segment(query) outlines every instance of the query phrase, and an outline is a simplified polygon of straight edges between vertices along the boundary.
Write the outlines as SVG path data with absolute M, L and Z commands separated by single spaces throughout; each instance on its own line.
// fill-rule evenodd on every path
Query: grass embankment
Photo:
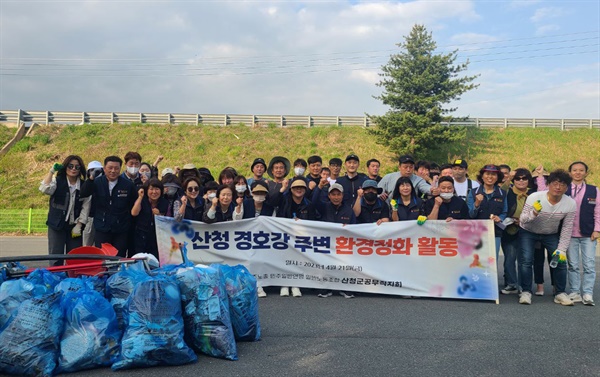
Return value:
M 207 166 L 216 177 L 223 167 L 232 166 L 245 175 L 250 175 L 250 165 L 255 157 L 262 157 L 267 161 L 275 155 L 284 155 L 292 161 L 298 157 L 306 158 L 317 153 L 326 161 L 333 157 L 345 158 L 351 151 L 361 157 L 361 170 L 365 171 L 364 164 L 369 158 L 378 158 L 382 163 L 382 174 L 398 170 L 394 154 L 377 144 L 364 128 L 356 127 L 323 127 L 257 128 L 242 126 L 223 127 L 207 126 L 141 125 L 84 125 L 80 126 L 43 126 L 34 130 L 33 134 L 16 144 L 0 161 L 0 209 L 15 208 L 47 208 L 47 197 L 38 192 L 39 183 L 54 162 L 61 162 L 69 154 L 80 154 L 86 164 L 93 159 L 101 161 L 109 154 L 123 156 L 128 150 L 137 151 L 151 164 L 159 153 L 166 156 L 159 169 L 192 162 L 198 167 Z M 422 157 L 442 163 L 460 156 L 468 161 L 472 177 L 484 163 L 506 163 L 513 167 L 533 167 L 541 163 L 549 170 L 557 167 L 567 168 L 569 163 L 575 160 L 585 160 L 590 167 L 589 183 L 600 184 L 600 132 L 596 130 L 576 130 L 563 132 L 549 129 L 495 129 L 489 130 L 469 129 L 467 141 L 456 145 L 446 145 L 441 150 Z M 0 126 L 0 143 L 8 141 L 16 130 Z

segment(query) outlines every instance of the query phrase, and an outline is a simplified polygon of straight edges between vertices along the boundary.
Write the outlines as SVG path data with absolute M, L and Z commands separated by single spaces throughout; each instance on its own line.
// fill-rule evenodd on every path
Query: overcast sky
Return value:
M 164 1 L 141 0 L 61 1 L 0 0 L 0 110 L 28 110 L 255 114 L 346 115 L 383 114 L 388 109 L 373 97 L 381 93 L 378 74 L 415 23 L 423 24 L 432 32 L 440 53 L 459 49 L 457 63 L 470 59 L 468 74 L 479 74 L 479 88 L 464 95 L 458 103 L 457 116 L 488 117 L 600 118 L 600 4 L 599 0 L 577 1 L 440 1 Z

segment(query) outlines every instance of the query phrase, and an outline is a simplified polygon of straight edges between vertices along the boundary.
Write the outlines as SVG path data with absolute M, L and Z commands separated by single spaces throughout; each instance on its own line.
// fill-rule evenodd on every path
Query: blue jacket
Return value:
M 508 207 L 506 197 L 506 192 L 496 185 L 492 194 L 485 194 L 484 185 L 480 185 L 476 190 L 472 190 L 467 199 L 467 203 L 470 217 L 473 219 L 489 219 L 492 214 L 498 216 L 502 221 L 507 217 Z M 484 198 L 479 207 L 480 208 L 475 208 L 475 197 L 479 194 L 483 194 Z M 501 237 L 502 233 L 502 229 L 495 225 L 495 237 Z
M 128 231 L 132 221 L 131 210 L 137 198 L 137 194 L 134 184 L 129 180 L 120 176 L 117 179 L 117 183 L 110 194 L 107 177 L 103 175 L 93 180 L 86 180 L 82 186 L 80 195 L 83 197 L 92 196 L 93 204 L 95 212 L 94 217 L 94 228 L 98 231 L 108 233 L 122 233 Z

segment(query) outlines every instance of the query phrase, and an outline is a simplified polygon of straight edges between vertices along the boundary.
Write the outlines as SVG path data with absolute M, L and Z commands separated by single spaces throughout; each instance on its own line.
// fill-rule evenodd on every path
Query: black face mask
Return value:
M 369 192 L 364 194 L 364 197 L 367 202 L 374 202 L 377 198 L 377 194 L 372 192 Z

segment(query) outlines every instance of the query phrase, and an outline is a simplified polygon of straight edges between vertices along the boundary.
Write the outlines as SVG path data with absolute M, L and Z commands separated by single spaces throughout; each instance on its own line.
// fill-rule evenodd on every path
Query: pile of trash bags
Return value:
M 180 365 L 197 362 L 196 352 L 218 358 L 237 360 L 237 341 L 259 341 L 260 333 L 256 280 L 244 266 L 210 265 L 171 265 L 148 271 L 142 262 L 123 264 L 118 271 L 109 276 L 68 278 L 66 274 L 39 269 L 22 278 L 10 280 L 4 275 L 0 284 L 0 373 L 31 376 L 51 376 L 55 374 L 110 366 L 114 370 L 165 365 Z

